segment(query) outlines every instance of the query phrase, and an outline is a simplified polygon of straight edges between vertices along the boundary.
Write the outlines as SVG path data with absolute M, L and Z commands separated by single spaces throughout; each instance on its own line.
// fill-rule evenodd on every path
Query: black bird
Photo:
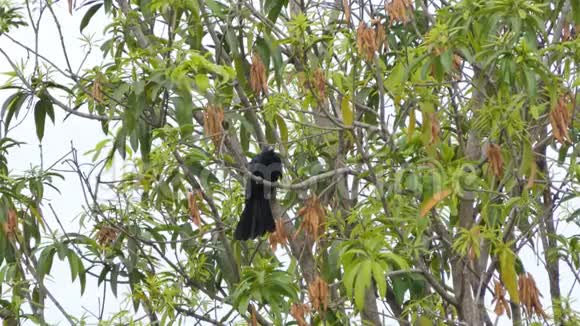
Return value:
M 249 178 L 246 188 L 245 206 L 238 224 L 236 228 L 234 236 L 236 240 L 244 240 L 253 239 L 264 234 L 275 230 L 275 224 L 272 211 L 270 204 L 270 199 L 272 195 L 271 187 L 266 186 L 262 183 L 251 178 Z M 280 157 L 272 148 L 268 148 L 252 159 L 249 166 L 249 170 L 255 175 L 272 182 L 278 181 L 282 175 L 282 166 Z

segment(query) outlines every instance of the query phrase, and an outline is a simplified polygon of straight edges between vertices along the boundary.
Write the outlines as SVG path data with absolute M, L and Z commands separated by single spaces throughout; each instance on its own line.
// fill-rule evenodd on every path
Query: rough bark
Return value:
M 458 312 L 460 320 L 470 325 L 483 325 L 483 317 L 478 308 L 478 300 L 476 300 L 473 290 L 477 291 L 477 287 L 472 290 L 472 285 L 477 283 L 475 276 L 469 269 L 469 261 L 465 258 L 458 256 L 452 264 L 452 278 L 454 294 L 458 302 Z M 459 203 L 459 217 L 458 228 L 470 229 L 473 225 L 475 212 L 474 204 L 475 198 L 475 194 L 469 191 L 465 191 Z M 481 152 L 481 138 L 473 131 L 469 131 L 467 141 L 464 150 L 465 156 L 468 161 L 476 161 L 480 158 Z M 475 102 L 474 109 L 479 106 L 481 99 L 481 95 L 478 91 L 474 91 L 474 98 Z
M 382 325 L 379 315 L 376 299 L 374 285 L 370 286 L 365 293 L 365 305 L 361 315 L 363 322 L 363 324 L 367 325 L 371 325 L 380 326 Z
M 551 191 L 551 182 L 547 165 L 546 156 L 546 145 L 542 145 L 537 149 L 536 154 L 538 169 L 545 179 L 545 187 L 542 195 L 543 213 L 539 222 L 540 235 L 544 251 L 543 252 L 547 272 L 549 281 L 550 292 L 555 325 L 561 324 L 562 320 L 561 291 L 559 282 L 560 278 L 559 259 L 557 255 L 553 253 L 553 249 L 557 247 L 557 245 L 555 237 L 556 233 L 553 212 L 553 201 Z M 543 138 L 547 136 L 547 131 L 543 127 L 540 137 Z

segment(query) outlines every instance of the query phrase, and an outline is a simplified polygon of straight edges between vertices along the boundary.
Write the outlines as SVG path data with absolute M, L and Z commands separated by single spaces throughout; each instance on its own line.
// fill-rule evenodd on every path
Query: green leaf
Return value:
M 69 249 L 64 243 L 58 242 L 56 244 L 55 242 L 55 247 L 57 250 L 59 260 L 63 260 L 66 258 L 69 251 Z
M 44 135 L 45 123 L 47 113 L 54 123 L 54 109 L 51 102 L 46 98 L 41 98 L 36 104 L 34 109 L 36 129 L 37 137 L 41 142 Z
M 132 272 L 135 268 L 137 263 L 138 257 L 138 244 L 134 237 L 130 237 L 132 238 L 128 238 L 127 245 L 127 249 L 129 258 L 125 264 L 127 268 L 128 272 Z M 162 182 L 160 187 L 162 192 L 166 191 L 168 193 L 165 193 L 166 197 L 170 199 L 173 194 L 166 182 Z
M 444 72 L 447 73 L 451 70 L 453 58 L 453 53 L 451 49 L 447 49 L 446 51 L 441 54 L 440 58 L 442 67 Z
M 249 296 L 241 296 L 238 303 L 237 308 L 240 313 L 245 313 L 248 309 L 250 298 Z
M 408 278 L 404 275 L 396 275 L 390 277 L 392 285 L 392 291 L 396 301 L 400 306 L 404 303 L 405 295 L 410 286 L 409 285 L 410 282 Z
M 419 326 L 431 326 L 433 325 L 433 321 L 428 317 L 424 316 L 420 316 L 417 321 L 416 325 Z
M 282 87 L 283 79 L 283 70 L 284 66 L 283 61 L 281 48 L 278 44 L 276 40 L 267 33 L 263 36 L 269 48 L 272 60 L 276 80 L 278 87 Z
M 20 109 L 28 96 L 28 95 L 23 92 L 17 92 L 9 97 L 4 103 L 2 108 L 2 112 L 6 112 L 5 129 L 8 129 L 10 123 L 13 117 L 17 117 Z
M 515 256 L 508 246 L 504 244 L 500 249 L 498 254 L 499 260 L 501 279 L 510 296 L 511 301 L 517 304 L 519 303 L 519 298 L 517 280 Z
M 143 93 L 146 91 L 145 90 L 145 86 L 146 84 L 145 80 L 138 80 L 133 83 L 134 93 L 137 96 L 147 95 Z M 149 90 L 152 88 L 148 87 L 148 91 Z
M 186 159 L 189 164 L 192 164 L 193 162 L 206 161 L 210 159 L 210 157 L 208 153 L 201 148 L 197 147 L 191 147 L 187 155 Z
M 105 265 L 101 271 L 98 278 L 98 285 L 100 285 L 106 278 L 107 273 L 111 270 L 109 266 L 110 265 Z
M 174 98 L 175 109 L 175 113 L 176 119 L 180 127 L 192 124 L 193 118 L 193 105 L 192 100 L 191 93 L 187 91 L 182 91 L 178 93 L 180 97 Z
M 5 236 L 3 232 L 0 232 L 0 265 L 2 265 L 7 253 L 11 247 L 8 243 L 8 239 Z M 4 280 L 3 279 L 3 274 L 0 274 L 0 284 L 2 284 Z M 2 218 L 5 218 L 5 214 L 6 213 L 2 212 Z
M 409 265 L 405 259 L 399 255 L 398 255 L 394 253 L 386 253 L 385 252 L 384 257 L 388 260 L 395 263 L 400 269 L 408 269 L 409 267 Z
M 152 136 L 151 129 L 149 126 L 142 126 L 144 127 L 140 128 L 139 135 L 139 142 L 140 146 L 141 156 L 144 162 L 145 163 L 149 163 L 150 159 L 149 155 L 151 151 Z
M 567 155 L 569 147 L 571 147 L 567 144 L 563 144 L 558 152 L 558 163 L 561 167 L 563 165 Z
M 354 281 L 361 264 L 357 264 L 354 266 L 350 266 L 344 265 L 345 271 L 343 281 L 347 294 L 347 296 L 352 297 L 352 293 L 354 284 Z
M 239 50 L 238 41 L 234 28 L 230 27 L 225 31 L 225 39 L 226 43 L 225 45 L 230 48 L 229 49 L 234 57 L 239 58 Z
M 532 104 L 533 102 L 534 104 L 537 93 L 537 84 L 536 77 L 532 70 L 530 69 L 524 68 L 524 75 L 525 77 L 528 94 L 529 99 Z
M 91 19 L 100 8 L 103 4 L 104 3 L 98 3 L 87 10 L 81 21 L 80 27 L 80 31 L 81 33 L 86 26 L 87 26 Z
M 111 12 L 112 4 L 112 0 L 104 0 L 105 9 L 105 13 L 107 13 L 107 14 Z
M 241 124 L 240 129 L 240 143 L 242 148 L 246 153 L 249 149 L 250 133 L 247 131 L 244 125 L 245 124 Z
M 141 280 L 141 276 L 139 273 L 133 272 L 129 274 L 129 283 L 132 295 L 132 300 L 134 311 L 138 311 L 140 303 L 140 297 L 142 296 L 137 295 L 137 286 L 140 282 Z
M 45 105 L 45 111 L 51 120 L 54 125 L 55 119 L 55 113 L 53 103 L 49 100 L 47 100 L 47 102 Z
M 111 158 L 113 154 L 116 149 L 117 151 L 122 158 L 125 159 L 126 155 L 126 149 L 127 151 L 126 144 L 126 133 L 125 128 L 121 127 L 116 135 L 114 145 L 112 149 L 111 156 Z
M 205 93 L 208 88 L 209 88 L 210 84 L 209 78 L 204 74 L 199 74 L 195 76 L 195 82 L 197 86 L 202 93 Z
M 82 261 L 80 261 L 79 280 L 80 280 L 81 290 L 81 295 L 84 294 L 86 287 L 86 274 Z
M 361 266 L 357 275 L 356 280 L 354 302 L 355 300 L 355 306 L 360 310 L 364 309 L 365 293 L 369 287 L 371 283 L 371 278 L 372 260 L 366 260 L 360 264 Z
M 283 118 L 279 115 L 277 115 L 276 118 L 276 122 L 279 130 L 279 134 L 281 139 L 284 146 L 288 146 L 288 129 L 286 124 Z
M 228 10 L 224 5 L 214 0 L 207 0 L 205 3 L 212 13 L 218 17 L 225 20 L 226 17 L 226 13 Z
M 74 95 L 74 92 L 69 88 L 63 85 L 56 83 L 52 81 L 46 81 L 45 83 L 44 81 L 44 86 L 48 88 L 56 88 L 61 90 L 64 91 L 70 95 Z
M 436 57 L 431 60 L 431 68 L 433 72 L 433 75 L 436 80 L 440 81 L 443 79 L 445 72 L 441 57 Z
M 120 265 L 118 263 L 114 265 L 110 275 L 111 290 L 116 298 L 117 296 L 117 291 L 118 277 Z
M 80 259 L 78 257 L 74 251 L 70 250 L 68 253 L 67 257 L 68 259 L 71 272 L 71 278 L 73 282 L 74 282 L 79 273 L 80 268 L 79 263 Z M 81 262 L 80 262 L 81 265 L 83 263 Z
M 134 150 L 132 151 L 136 151 L 138 150 L 139 142 L 139 129 L 141 128 L 135 128 L 137 129 L 133 129 L 133 131 L 130 135 L 129 137 L 131 148 Z
M 275 23 L 280 13 L 282 8 L 286 6 L 288 4 L 288 0 L 266 0 L 265 3 L 264 10 L 267 12 L 268 18 L 273 23 Z
M 55 247 L 51 246 L 49 246 L 44 249 L 41 254 L 38 262 L 38 266 L 37 270 L 40 276 L 42 277 L 45 275 L 49 274 L 51 269 L 54 256 L 56 252 L 56 251 Z
M 372 274 L 375 281 L 377 285 L 378 292 L 381 297 L 385 297 L 386 295 L 387 288 L 385 272 L 380 264 L 376 262 L 372 262 Z
M 580 0 L 571 0 L 572 14 L 575 25 L 580 24 Z
M 104 139 L 95 145 L 95 148 L 84 153 L 84 155 L 87 155 L 91 153 L 94 153 L 91 160 L 94 162 L 98 159 L 102 150 L 111 140 L 112 139 Z
M 327 256 L 322 266 L 321 271 L 325 279 L 332 281 L 339 278 L 340 274 L 340 266 L 339 262 L 340 246 L 341 242 L 337 240 L 333 242 L 330 248 Z
M 249 76 L 250 72 L 250 65 L 247 61 L 242 59 L 238 54 L 234 58 L 234 65 L 236 77 L 243 89 L 249 91 L 250 87 L 246 76 Z
M 570 222 L 575 221 L 575 220 L 580 218 L 580 208 L 578 209 L 577 209 L 573 212 L 566 218 L 566 222 Z
M 407 79 L 407 74 L 405 66 L 402 62 L 398 62 L 389 73 L 384 85 L 387 89 L 392 91 L 394 89 L 401 87 Z
M 275 130 L 274 131 L 275 126 L 272 125 L 275 123 L 266 123 L 265 133 L 266 139 L 269 143 L 273 144 L 276 143 Z
M 351 106 L 350 99 L 351 101 L 350 95 L 344 95 L 341 101 L 341 107 L 343 123 L 347 126 L 352 126 L 354 120 L 353 116 L 353 112 Z
M 255 48 L 258 54 L 262 60 L 264 65 L 266 69 L 266 75 L 267 75 L 269 71 L 270 59 L 271 56 L 270 51 L 270 45 L 263 39 L 265 38 L 258 37 L 256 40 L 256 44 Z

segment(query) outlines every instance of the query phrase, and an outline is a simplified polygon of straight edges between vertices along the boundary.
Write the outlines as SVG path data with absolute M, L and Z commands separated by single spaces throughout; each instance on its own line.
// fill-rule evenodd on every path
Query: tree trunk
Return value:
M 381 326 L 382 324 L 381 320 L 380 320 L 377 306 L 375 292 L 375 288 L 374 284 L 370 284 L 372 285 L 365 291 L 365 304 L 361 316 L 363 320 L 363 325 L 370 325 Z
M 469 269 L 470 262 L 465 257 L 457 257 L 456 260 L 452 265 L 452 276 L 454 293 L 459 303 L 458 308 L 459 319 L 465 322 L 469 325 L 483 325 L 483 316 L 479 311 L 477 301 L 472 290 L 472 284 L 476 283 L 474 274 Z M 474 221 L 474 200 L 475 196 L 473 192 L 465 191 L 463 197 L 459 204 L 459 228 L 470 229 Z M 479 159 L 481 151 L 480 139 L 472 130 L 469 134 L 465 150 L 465 155 L 468 160 L 473 161 Z
M 542 146 L 538 151 L 537 160 L 538 169 L 545 178 L 545 188 L 543 192 L 543 209 L 542 220 L 539 221 L 540 234 L 542 243 L 544 250 L 544 258 L 548 274 L 552 307 L 554 318 L 554 322 L 557 326 L 562 323 L 562 308 L 560 300 L 561 296 L 561 292 L 559 284 L 560 273 L 559 272 L 559 257 L 552 251 L 558 246 L 554 237 L 556 233 L 553 214 L 553 205 L 550 188 L 551 184 L 546 158 L 546 147 Z M 542 132 L 542 137 L 546 136 L 545 128 Z

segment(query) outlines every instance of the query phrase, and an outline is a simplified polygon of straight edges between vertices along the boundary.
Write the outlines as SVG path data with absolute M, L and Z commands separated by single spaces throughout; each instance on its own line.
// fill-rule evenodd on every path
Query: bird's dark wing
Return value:
M 245 240 L 263 235 L 267 232 L 274 232 L 275 225 L 270 203 L 271 189 L 263 184 L 250 178 L 249 179 L 246 188 L 246 197 L 245 206 L 234 234 L 235 239 L 240 240 Z M 263 178 L 269 181 L 276 182 L 282 175 L 282 167 L 281 160 L 278 154 L 271 149 L 267 149 L 252 159 L 249 166 L 249 170 L 255 175 Z

